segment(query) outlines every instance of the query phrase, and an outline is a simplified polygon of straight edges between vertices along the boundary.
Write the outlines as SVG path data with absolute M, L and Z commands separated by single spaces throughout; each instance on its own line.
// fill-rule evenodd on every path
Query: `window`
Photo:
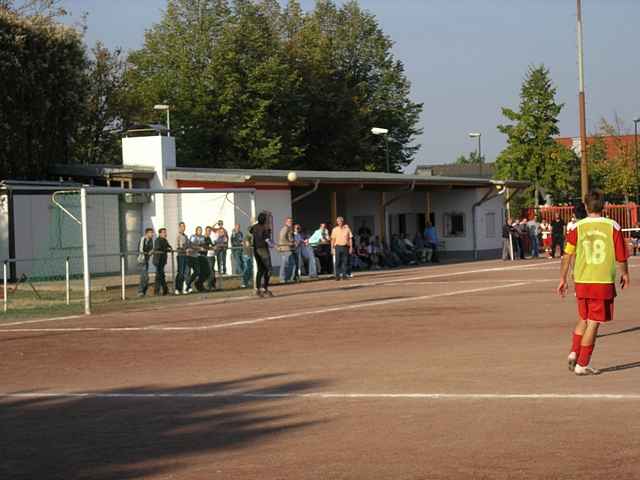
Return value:
M 444 237 L 465 237 L 465 223 L 464 214 L 452 212 L 453 213 L 445 213 L 443 219 Z
M 485 218 L 486 238 L 496 238 L 496 216 L 495 212 L 489 212 L 485 214 Z

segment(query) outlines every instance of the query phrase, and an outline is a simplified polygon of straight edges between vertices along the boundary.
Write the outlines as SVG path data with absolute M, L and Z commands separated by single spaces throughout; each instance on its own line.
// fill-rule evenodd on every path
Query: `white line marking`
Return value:
M 640 400 L 640 394 L 606 394 L 536 393 L 392 393 L 343 393 L 333 392 L 301 393 L 279 392 L 247 393 L 232 391 L 206 392 L 184 392 L 142 393 L 126 392 L 103 393 L 83 392 L 39 392 L 17 393 L 0 393 L 0 399 L 23 398 L 31 399 L 64 398 L 99 399 L 190 399 L 235 398 L 284 399 L 411 399 L 434 400 L 631 400 L 635 401 Z
M 48 322 L 68 320 L 79 318 L 82 316 L 80 315 L 71 315 L 69 316 L 38 319 L 24 321 L 20 321 L 8 323 L 1 323 L 0 327 L 4 327 L 11 326 L 28 324 L 37 323 Z
M 343 311 L 399 303 L 420 301 L 465 294 L 469 294 L 516 287 L 528 285 L 527 281 L 508 284 L 463 290 L 419 296 L 364 302 L 312 310 L 270 316 L 251 320 L 246 320 L 212 325 L 163 327 L 156 326 L 132 327 L 81 327 L 59 328 L 30 328 L 0 329 L 0 333 L 26 333 L 49 332 L 135 332 L 142 331 L 146 332 L 167 331 L 200 331 L 231 327 L 249 325 L 290 318 L 324 314 L 336 311 Z

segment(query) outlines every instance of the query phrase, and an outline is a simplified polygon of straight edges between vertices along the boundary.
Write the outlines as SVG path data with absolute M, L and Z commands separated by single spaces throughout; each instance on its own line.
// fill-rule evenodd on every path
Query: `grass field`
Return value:
M 604 374 L 580 379 L 568 371 L 565 364 L 576 314 L 574 300 L 555 297 L 558 261 L 540 260 L 513 263 L 492 261 L 374 273 L 341 283 L 329 281 L 275 287 L 276 298 L 263 300 L 240 297 L 223 302 L 212 298 L 182 297 L 89 317 L 9 321 L 0 325 L 1 361 L 0 424 L 0 478 L 181 479 L 423 479 L 640 478 L 640 348 L 640 325 L 636 305 L 640 288 L 634 284 L 618 298 L 615 321 L 601 330 L 593 362 Z M 632 259 L 632 281 L 639 262 Z

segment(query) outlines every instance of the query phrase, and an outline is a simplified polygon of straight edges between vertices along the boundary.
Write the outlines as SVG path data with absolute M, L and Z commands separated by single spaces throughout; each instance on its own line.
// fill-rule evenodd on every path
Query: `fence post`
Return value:
M 8 274 L 7 269 L 8 265 L 6 264 L 9 263 L 5 260 L 3 264 L 3 295 L 4 293 L 3 302 L 3 311 L 6 313 L 8 309 L 8 280 L 7 276 Z
M 67 256 L 65 260 L 65 282 L 66 300 L 66 304 L 70 306 L 70 273 L 69 256 Z
M 80 189 L 81 211 L 81 221 L 83 256 L 83 273 L 84 295 L 84 312 L 87 316 L 91 314 L 91 292 L 89 263 L 88 240 L 87 208 L 87 191 L 85 187 Z
M 125 256 L 121 254 L 121 298 L 123 301 L 126 300 L 126 289 L 125 268 Z

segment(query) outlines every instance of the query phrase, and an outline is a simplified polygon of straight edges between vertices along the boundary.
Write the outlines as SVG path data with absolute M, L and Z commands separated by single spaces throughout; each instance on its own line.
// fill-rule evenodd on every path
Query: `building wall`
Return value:
M 63 277 L 65 269 L 64 259 L 69 256 L 72 275 L 80 274 L 82 270 L 81 264 L 82 246 L 80 225 L 51 202 L 51 194 L 25 194 L 15 195 L 13 200 L 14 212 L 15 257 L 20 260 L 16 265 L 16 276 L 26 275 L 35 278 Z M 91 273 L 96 274 L 118 272 L 120 267 L 119 253 L 121 243 L 118 196 L 100 195 L 89 195 L 87 200 L 88 236 Z M 79 219 L 80 215 L 79 194 L 59 196 L 60 203 Z

